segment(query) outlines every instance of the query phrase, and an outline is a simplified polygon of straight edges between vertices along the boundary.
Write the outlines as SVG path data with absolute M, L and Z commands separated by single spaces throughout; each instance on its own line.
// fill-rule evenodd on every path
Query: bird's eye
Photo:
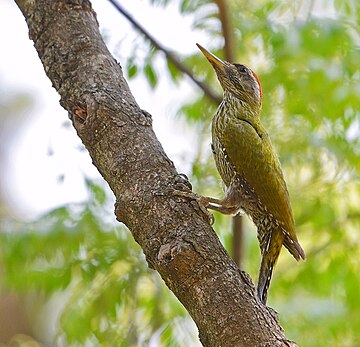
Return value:
M 244 74 L 248 74 L 249 73 L 248 69 L 245 65 L 239 64 L 234 64 L 237 69 L 238 73 Z
M 247 73 L 247 70 L 245 66 L 240 66 L 238 70 L 239 72 L 243 73 Z

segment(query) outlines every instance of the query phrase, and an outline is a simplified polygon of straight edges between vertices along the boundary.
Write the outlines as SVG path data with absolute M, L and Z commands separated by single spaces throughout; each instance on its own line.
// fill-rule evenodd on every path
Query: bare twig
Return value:
M 221 103 L 221 97 L 204 83 L 194 76 L 190 69 L 189 69 L 178 59 L 174 53 L 170 51 L 166 48 L 153 36 L 137 21 L 115 0 L 109 0 L 109 1 L 140 33 L 158 50 L 164 53 L 167 59 L 180 71 L 189 77 L 204 93 L 211 101 L 217 104 Z
M 234 62 L 235 58 L 235 51 L 233 35 L 233 27 L 231 19 L 229 12 L 229 6 L 226 2 L 226 0 L 214 0 L 214 1 L 218 8 L 222 31 L 224 39 L 224 50 L 225 60 L 232 62 Z M 237 265 L 241 268 L 244 255 L 244 249 L 243 245 L 244 241 L 244 234 L 243 217 L 239 215 L 233 217 L 232 226 L 233 241 L 232 244 L 232 256 Z
M 244 217 L 240 215 L 237 215 L 232 218 L 232 233 L 233 237 L 232 244 L 232 257 L 235 262 L 239 267 L 241 270 L 243 261 L 244 255 L 244 236 L 243 219 Z
M 235 55 L 234 54 L 233 28 L 229 14 L 228 7 L 229 6 L 226 2 L 226 0 L 214 0 L 214 1 L 218 8 L 219 12 L 219 19 L 221 23 L 222 30 L 224 39 L 224 46 L 225 60 L 230 62 L 234 62 Z

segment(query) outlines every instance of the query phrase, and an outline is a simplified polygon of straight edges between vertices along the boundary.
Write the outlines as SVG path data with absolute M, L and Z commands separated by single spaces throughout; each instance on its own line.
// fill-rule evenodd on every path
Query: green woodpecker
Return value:
M 283 244 L 296 260 L 305 259 L 305 254 L 297 239 L 294 220 L 287 188 L 279 161 L 271 143 L 269 136 L 260 120 L 260 115 L 262 100 L 262 88 L 258 77 L 250 68 L 242 64 L 234 64 L 221 60 L 198 44 L 200 50 L 211 64 L 224 91 L 223 98 L 212 121 L 212 147 L 217 169 L 226 187 L 225 197 L 221 199 L 206 197 L 201 197 L 197 200 L 206 208 L 212 209 L 227 214 L 235 215 L 241 211 L 250 216 L 257 227 L 257 233 L 262 257 L 257 288 L 258 297 L 265 304 L 273 270 Z

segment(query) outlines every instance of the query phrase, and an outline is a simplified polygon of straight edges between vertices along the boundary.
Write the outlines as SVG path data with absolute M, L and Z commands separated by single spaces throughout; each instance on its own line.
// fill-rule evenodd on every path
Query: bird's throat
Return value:
M 215 118 L 216 117 L 224 118 L 222 120 L 218 119 L 222 122 L 226 123 L 234 117 L 248 122 L 252 125 L 260 120 L 259 119 L 260 109 L 249 103 L 239 98 L 232 93 L 225 90 L 223 99 L 217 110 Z M 228 116 L 231 115 L 231 117 Z

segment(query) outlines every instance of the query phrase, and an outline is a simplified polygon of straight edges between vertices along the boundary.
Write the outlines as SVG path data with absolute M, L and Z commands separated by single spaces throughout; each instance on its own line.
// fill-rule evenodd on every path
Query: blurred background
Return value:
M 307 261 L 297 264 L 286 251 L 282 253 L 272 282 L 268 304 L 278 312 L 287 336 L 301 346 L 360 347 L 360 87 L 360 3 L 356 0 L 258 0 L 249 2 L 244 0 L 148 0 L 118 1 L 118 7 L 105 0 L 93 0 L 92 4 L 97 14 L 102 34 L 110 50 L 122 66 L 131 89 L 141 107 L 153 115 L 155 133 L 179 171 L 188 174 L 195 191 L 205 195 L 222 196 L 222 190 L 210 149 L 210 123 L 222 92 L 210 66 L 195 45 L 197 41 L 223 59 L 248 64 L 259 76 L 264 87 L 262 119 L 278 152 L 288 184 L 300 241 L 307 254 Z M 199 346 L 196 327 L 182 306 L 165 286 L 158 274 L 148 268 L 141 250 L 127 229 L 115 221 L 112 194 L 96 170 L 58 101 L 59 97 L 46 76 L 28 35 L 25 20 L 13 1 L 0 0 L 0 169 L 0 346 Z M 241 238 L 235 237 L 235 249 L 241 249 L 237 262 L 256 280 L 260 258 L 254 225 L 245 216 L 240 219 Z M 232 218 L 216 214 L 214 228 L 229 253 L 233 255 L 234 229 Z

